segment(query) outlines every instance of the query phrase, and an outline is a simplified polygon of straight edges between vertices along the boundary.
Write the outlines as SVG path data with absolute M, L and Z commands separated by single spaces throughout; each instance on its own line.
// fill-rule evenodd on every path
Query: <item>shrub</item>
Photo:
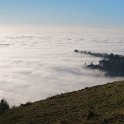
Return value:
M 24 107 L 32 105 L 32 103 L 30 102 L 28 102 L 24 104 L 21 104 L 22 107 Z
M 3 99 L 0 101 L 0 111 L 4 111 L 9 109 L 9 105 L 7 101 Z

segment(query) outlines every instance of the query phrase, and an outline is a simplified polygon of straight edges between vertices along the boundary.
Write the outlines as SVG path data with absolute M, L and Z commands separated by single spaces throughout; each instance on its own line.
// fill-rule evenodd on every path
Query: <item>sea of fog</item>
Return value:
M 87 50 L 95 52 L 106 53 L 116 53 L 124 55 L 124 30 L 114 29 L 107 29 L 73 28 L 70 27 L 66 28 L 55 27 L 27 26 L 0 26 L 0 99 L 5 98 L 12 105 L 19 105 L 20 103 L 24 103 L 28 101 L 35 101 L 39 100 L 44 99 L 51 96 L 62 93 L 81 89 L 85 87 L 91 87 L 89 86 L 99 85 L 118 80 L 123 80 L 124 78 L 120 77 L 105 77 L 103 72 L 95 70 L 89 70 L 84 67 L 85 62 L 88 63 L 94 62 L 98 62 L 100 58 L 95 58 L 91 56 L 82 54 L 74 53 L 74 49 Z

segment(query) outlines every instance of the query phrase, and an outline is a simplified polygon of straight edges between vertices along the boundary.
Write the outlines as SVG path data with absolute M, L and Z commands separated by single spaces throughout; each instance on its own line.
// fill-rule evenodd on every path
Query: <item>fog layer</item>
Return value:
M 124 30 L 102 29 L 83 29 L 68 28 L 70 29 L 64 28 L 55 28 L 35 27 L 31 27 L 5 26 L 1 26 L 0 31 L 0 72 L 1 70 L 0 77 L 0 99 L 4 98 L 8 100 L 11 105 L 15 104 L 15 105 L 29 101 L 34 101 L 46 98 L 50 96 L 65 92 L 81 89 L 85 87 L 102 84 L 113 81 L 118 80 L 124 79 L 124 78 L 114 77 L 116 78 L 110 77 L 105 77 L 103 72 L 96 71 L 85 69 L 84 66 L 85 62 L 89 63 L 93 61 L 98 62 L 99 58 L 94 58 L 90 56 L 81 54 L 77 54 L 73 52 L 74 49 L 87 50 L 96 52 L 100 52 L 111 53 L 111 52 L 120 54 L 124 55 Z

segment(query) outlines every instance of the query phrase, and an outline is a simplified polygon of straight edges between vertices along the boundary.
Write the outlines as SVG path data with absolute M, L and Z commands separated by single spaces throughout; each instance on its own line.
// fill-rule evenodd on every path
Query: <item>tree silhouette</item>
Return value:
M 9 109 L 9 105 L 6 100 L 2 99 L 0 103 L 0 111 L 4 111 L 8 109 Z

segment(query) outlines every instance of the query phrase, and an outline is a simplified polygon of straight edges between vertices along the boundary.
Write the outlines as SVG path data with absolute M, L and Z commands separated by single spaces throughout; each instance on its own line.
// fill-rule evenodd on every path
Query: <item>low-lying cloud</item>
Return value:
M 4 98 L 8 100 L 11 105 L 15 105 L 29 101 L 34 101 L 46 98 L 50 96 L 65 92 L 76 90 L 95 85 L 97 85 L 116 80 L 120 80 L 124 78 L 117 78 L 105 77 L 103 72 L 101 72 L 94 70 L 85 69 L 84 64 L 89 63 L 93 61 L 98 62 L 98 58 L 92 58 L 88 56 L 80 54 L 75 54 L 73 51 L 75 48 L 85 50 L 97 51 L 102 52 L 113 52 L 117 53 L 124 54 L 123 47 L 124 42 L 121 33 L 118 33 L 118 35 L 113 35 L 111 30 L 103 31 L 95 30 L 95 32 L 91 30 L 81 30 L 77 31 L 77 30 L 72 31 L 64 30 L 51 31 L 47 31 L 36 29 L 34 30 L 31 26 L 27 31 L 22 28 L 17 30 L 15 27 L 13 31 L 9 26 L 10 30 L 6 29 L 8 31 L 2 33 L 2 30 L 0 30 L 1 34 L 0 41 L 0 54 L 1 52 L 0 61 L 0 83 L 1 87 L 0 88 L 0 99 Z M 115 47 L 113 40 L 114 41 L 118 41 Z

